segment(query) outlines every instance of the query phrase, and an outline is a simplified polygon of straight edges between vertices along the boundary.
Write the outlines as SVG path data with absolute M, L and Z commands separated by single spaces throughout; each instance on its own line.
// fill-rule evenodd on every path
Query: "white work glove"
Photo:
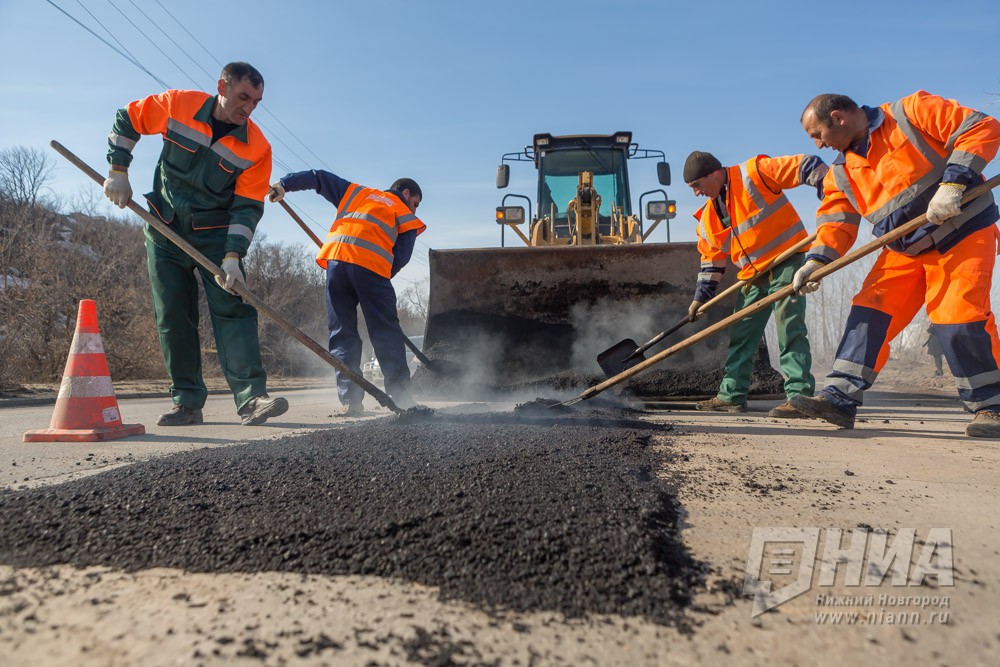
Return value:
M 271 202 L 278 202 L 282 201 L 285 195 L 285 188 L 282 186 L 280 180 L 270 185 L 268 197 Z
M 808 260 L 794 275 L 792 284 L 794 291 L 798 294 L 806 294 L 814 292 L 818 290 L 820 286 L 819 281 L 809 281 L 810 275 L 825 264 L 816 260 Z
M 964 185 L 953 183 L 941 183 L 929 203 L 926 214 L 927 220 L 935 224 L 939 225 L 949 218 L 956 216 L 961 212 L 960 208 L 962 195 L 965 189 Z
M 701 315 L 698 311 L 704 303 L 697 301 L 692 301 L 689 307 L 688 312 L 688 320 L 693 322 L 699 319 Z
M 103 186 L 106 197 L 113 203 L 120 208 L 125 208 L 132 197 L 133 192 L 128 177 L 127 171 L 114 169 L 111 169 L 108 177 L 104 182 Z
M 221 267 L 225 274 L 224 280 L 219 276 L 214 277 L 219 286 L 231 293 L 237 293 L 232 289 L 236 281 L 245 287 L 245 279 L 239 265 L 239 257 L 226 257 L 222 260 Z

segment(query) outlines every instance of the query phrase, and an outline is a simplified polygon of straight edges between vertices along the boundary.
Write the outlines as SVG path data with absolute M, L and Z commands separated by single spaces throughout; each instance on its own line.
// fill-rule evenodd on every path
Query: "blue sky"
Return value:
M 759 153 L 775 155 L 817 151 L 797 122 L 802 108 L 815 93 L 840 92 L 873 106 L 923 88 L 997 116 L 1000 90 L 995 40 L 1000 32 L 1000 3 L 979 3 L 970 11 L 939 2 L 910 1 L 817 3 L 520 1 L 488 2 L 301 1 L 220 3 L 174 0 L 52 0 L 110 42 L 105 26 L 149 70 L 172 87 L 214 90 L 220 61 L 248 60 L 261 70 L 266 80 L 264 103 L 254 114 L 275 146 L 275 178 L 289 169 L 327 168 L 350 180 L 384 188 L 398 176 L 415 177 L 426 195 L 419 212 L 428 225 L 413 263 L 400 276 L 403 285 L 427 275 L 427 248 L 488 247 L 500 245 L 492 211 L 506 191 L 533 195 L 534 172 L 528 164 L 513 166 L 511 188 L 498 192 L 493 179 L 501 154 L 522 149 L 536 132 L 571 134 L 631 130 L 641 147 L 664 150 L 676 176 L 668 192 L 680 205 L 670 238 L 694 240 L 692 213 L 701 203 L 679 179 L 684 159 L 691 150 L 709 150 L 729 165 Z M 103 172 L 106 137 L 116 109 L 163 87 L 44 0 L 0 0 L 0 148 L 16 145 L 44 147 L 55 138 Z M 137 193 L 148 190 L 160 140 L 149 136 L 140 142 L 130 178 Z M 260 228 L 271 240 L 299 242 L 307 238 L 278 206 L 268 206 Z M 308 216 L 322 237 L 334 209 L 314 193 L 293 193 L 288 201 Z M 67 199 L 91 183 L 53 153 L 58 162 L 54 191 Z M 656 187 L 654 160 L 633 161 L 633 207 L 641 191 Z M 810 228 L 817 200 L 802 188 L 790 197 Z M 667 240 L 661 227 L 650 240 Z

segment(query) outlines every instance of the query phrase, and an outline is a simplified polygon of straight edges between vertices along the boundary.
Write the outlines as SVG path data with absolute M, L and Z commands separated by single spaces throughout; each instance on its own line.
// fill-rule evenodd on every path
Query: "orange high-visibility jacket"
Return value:
M 817 239 L 808 252 L 808 258 L 827 262 L 842 257 L 856 241 L 861 216 L 875 225 L 875 235 L 879 236 L 925 212 L 927 204 L 941 181 L 948 164 L 959 165 L 980 174 L 987 163 L 995 156 L 1000 145 L 1000 122 L 982 113 L 924 91 L 919 91 L 898 101 L 881 105 L 883 121 L 869 133 L 866 157 L 851 151 L 838 155 L 824 181 L 824 199 L 817 212 Z M 944 251 L 972 232 L 992 222 L 978 215 L 993 205 L 993 197 L 989 193 L 963 206 L 962 213 L 938 226 L 930 223 L 904 238 L 890 244 L 890 248 L 908 255 L 915 255 L 934 247 Z
M 343 261 L 364 267 L 386 278 L 391 278 L 394 245 L 399 234 L 415 230 L 419 236 L 427 226 L 393 193 L 365 187 L 353 182 L 348 188 L 341 200 L 337 215 L 327 236 L 327 240 L 317 255 L 317 263 L 325 269 L 329 260 Z
M 152 208 L 165 223 L 173 224 L 178 215 L 181 219 L 175 230 L 182 234 L 227 229 L 225 251 L 237 252 L 241 257 L 246 254 L 263 211 L 263 201 L 269 189 L 272 151 L 270 145 L 258 127 L 250 119 L 212 144 L 211 112 L 217 97 L 199 91 L 168 90 L 130 103 L 119 111 L 109 139 L 108 160 L 113 165 L 128 167 L 132 160 L 131 152 L 141 135 L 162 134 L 164 143 L 154 176 L 154 190 L 146 196 Z
M 712 200 L 695 214 L 702 271 L 698 277 L 699 282 L 717 282 L 729 256 L 740 269 L 738 279 L 746 279 L 767 268 L 771 260 L 806 237 L 807 233 L 797 213 L 781 190 L 805 184 L 817 185 L 825 172 L 825 164 L 806 173 L 802 169 L 806 155 L 771 157 L 760 155 L 741 164 L 727 168 L 726 218 L 721 217 Z

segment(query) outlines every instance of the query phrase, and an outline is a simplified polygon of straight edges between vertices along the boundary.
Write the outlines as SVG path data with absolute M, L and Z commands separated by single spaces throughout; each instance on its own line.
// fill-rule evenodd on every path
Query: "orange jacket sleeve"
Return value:
M 821 183 L 828 170 L 827 166 L 818 156 L 801 154 L 793 156 L 770 157 L 762 155 L 757 158 L 757 169 L 763 181 L 773 192 L 778 193 L 785 189 L 789 189 L 804 185 L 808 185 L 819 189 Z
M 912 123 L 927 136 L 943 145 L 948 163 L 968 168 L 980 175 L 983 169 L 996 155 L 1000 146 L 1000 122 L 986 114 L 961 105 L 956 100 L 949 100 L 925 91 L 919 91 L 902 99 L 904 111 Z M 949 180 L 947 169 L 944 180 Z
M 823 179 L 824 197 L 817 211 L 817 238 L 808 251 L 806 258 L 828 263 L 846 254 L 856 240 L 861 217 L 849 201 L 847 197 L 836 185 L 833 172 L 829 171 Z

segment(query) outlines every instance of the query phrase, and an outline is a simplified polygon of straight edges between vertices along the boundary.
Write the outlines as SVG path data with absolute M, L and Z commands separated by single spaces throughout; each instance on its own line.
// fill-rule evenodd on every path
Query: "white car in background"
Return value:
M 373 355 L 368 361 L 364 362 L 362 368 L 364 378 L 374 384 L 381 386 L 384 382 L 384 377 L 377 359 Z M 411 374 L 420 366 L 420 362 L 407 346 L 406 351 L 407 364 L 410 370 Z M 424 336 L 409 336 L 408 338 L 414 345 L 418 349 L 422 350 Z

